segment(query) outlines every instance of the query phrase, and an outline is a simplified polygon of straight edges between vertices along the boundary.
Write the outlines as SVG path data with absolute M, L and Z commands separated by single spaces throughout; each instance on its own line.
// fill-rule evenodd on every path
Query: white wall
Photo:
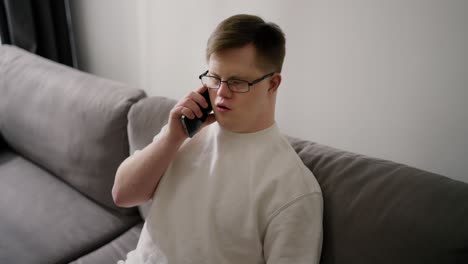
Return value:
M 140 43 L 144 43 L 142 37 L 145 33 L 139 25 L 138 16 L 140 12 L 138 1 L 114 0 L 70 0 L 72 20 L 76 37 L 77 55 L 79 68 L 95 74 L 127 83 L 136 87 L 143 88 L 142 81 L 140 63 L 142 59 L 139 53 L 144 51 L 139 48 Z
M 249 1 L 245 0 L 231 1 L 202 0 L 196 1 L 174 1 L 74 0 L 71 5 L 78 41 L 79 62 L 84 70 L 143 88 L 150 94 L 179 98 L 200 85 L 197 76 L 206 69 L 204 53 L 207 38 L 218 22 L 235 13 L 250 13 L 259 15 L 280 25 L 287 35 L 287 52 L 278 100 L 277 121 L 285 133 L 343 149 L 399 162 L 468 182 L 468 108 L 465 102 L 468 97 L 468 1 L 459 0 L 435 1 L 422 0 L 292 1 Z

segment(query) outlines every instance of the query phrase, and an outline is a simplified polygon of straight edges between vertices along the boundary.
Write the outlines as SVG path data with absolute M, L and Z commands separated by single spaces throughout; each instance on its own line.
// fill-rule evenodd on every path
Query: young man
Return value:
M 115 204 L 125 207 L 135 206 L 154 199 L 136 249 L 127 255 L 127 263 L 244 263 L 319 263 L 322 241 L 322 221 L 323 201 L 320 188 L 314 176 L 305 166 L 279 130 L 275 122 L 275 106 L 276 96 L 281 80 L 281 70 L 285 52 L 285 38 L 279 27 L 272 23 L 266 23 L 259 17 L 248 15 L 235 15 L 221 22 L 209 38 L 206 53 L 208 71 L 201 76 L 203 86 L 179 101 L 170 113 L 169 122 L 155 138 L 152 143 L 123 162 L 117 172 L 113 190 Z M 200 131 L 192 139 L 188 139 L 180 121 L 182 114 L 191 119 L 202 115 L 200 107 L 207 107 L 207 103 L 201 94 L 208 88 L 214 113 L 208 117 Z

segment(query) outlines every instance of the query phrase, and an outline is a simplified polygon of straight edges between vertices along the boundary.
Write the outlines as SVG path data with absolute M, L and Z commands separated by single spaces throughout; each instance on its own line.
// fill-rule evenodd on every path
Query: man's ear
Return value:
M 280 73 L 275 73 L 270 79 L 270 88 L 267 90 L 270 92 L 276 92 L 281 82 L 282 78 Z

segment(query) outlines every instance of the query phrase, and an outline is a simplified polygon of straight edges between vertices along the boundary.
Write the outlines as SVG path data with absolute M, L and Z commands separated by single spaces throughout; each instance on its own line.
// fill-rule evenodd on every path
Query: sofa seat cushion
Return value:
M 0 263 L 36 263 L 67 263 L 104 245 L 127 230 L 142 219 L 137 216 L 118 215 L 107 210 L 88 199 L 59 179 L 29 161 L 14 153 L 5 151 L 0 154 L 0 257 Z
M 71 264 L 85 264 L 108 263 L 112 263 L 114 264 L 121 260 L 127 259 L 126 258 L 127 253 L 135 249 L 143 226 L 143 222 L 133 227 L 129 230 L 114 240 L 110 243 L 85 256 L 80 258 L 77 260 L 70 263 Z

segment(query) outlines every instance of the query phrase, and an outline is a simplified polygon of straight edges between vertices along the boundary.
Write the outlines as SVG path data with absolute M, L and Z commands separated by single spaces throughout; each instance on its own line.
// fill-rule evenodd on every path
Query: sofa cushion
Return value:
M 164 97 L 152 96 L 154 97 L 148 97 L 141 100 L 132 106 L 128 115 L 128 131 L 130 150 L 131 155 L 137 150 L 143 149 L 147 145 L 153 140 L 154 136 L 158 134 L 161 129 L 168 121 L 169 113 L 172 108 L 176 104 L 175 100 Z M 148 210 L 151 204 L 151 201 L 139 206 L 140 214 L 145 218 Z
M 115 264 L 120 260 L 125 260 L 127 253 L 135 249 L 142 229 L 143 223 L 140 223 L 129 230 L 108 244 L 75 261 L 74 261 L 69 264 L 100 264 L 111 263 Z
M 446 177 L 393 162 L 359 155 L 299 139 L 289 138 L 292 145 L 306 165 L 316 177 L 322 189 L 324 200 L 324 236 L 322 258 L 322 263 L 426 263 L 468 263 L 468 184 L 450 179 Z
M 146 95 L 143 91 L 129 88 L 124 85 L 75 70 L 40 57 L 20 49 L 4 45 L 0 47 L 0 114 L 0 130 L 8 144 L 19 153 L 50 171 L 92 199 L 110 208 L 128 212 L 124 209 L 118 209 L 113 203 L 111 191 L 115 174 L 119 164 L 129 155 L 127 131 L 127 115 L 131 105 Z
M 141 220 L 139 216 L 119 216 L 101 207 L 46 171 L 12 152 L 2 152 L 0 156 L 0 235 L 0 263 L 66 263 L 92 251 L 111 241 Z

